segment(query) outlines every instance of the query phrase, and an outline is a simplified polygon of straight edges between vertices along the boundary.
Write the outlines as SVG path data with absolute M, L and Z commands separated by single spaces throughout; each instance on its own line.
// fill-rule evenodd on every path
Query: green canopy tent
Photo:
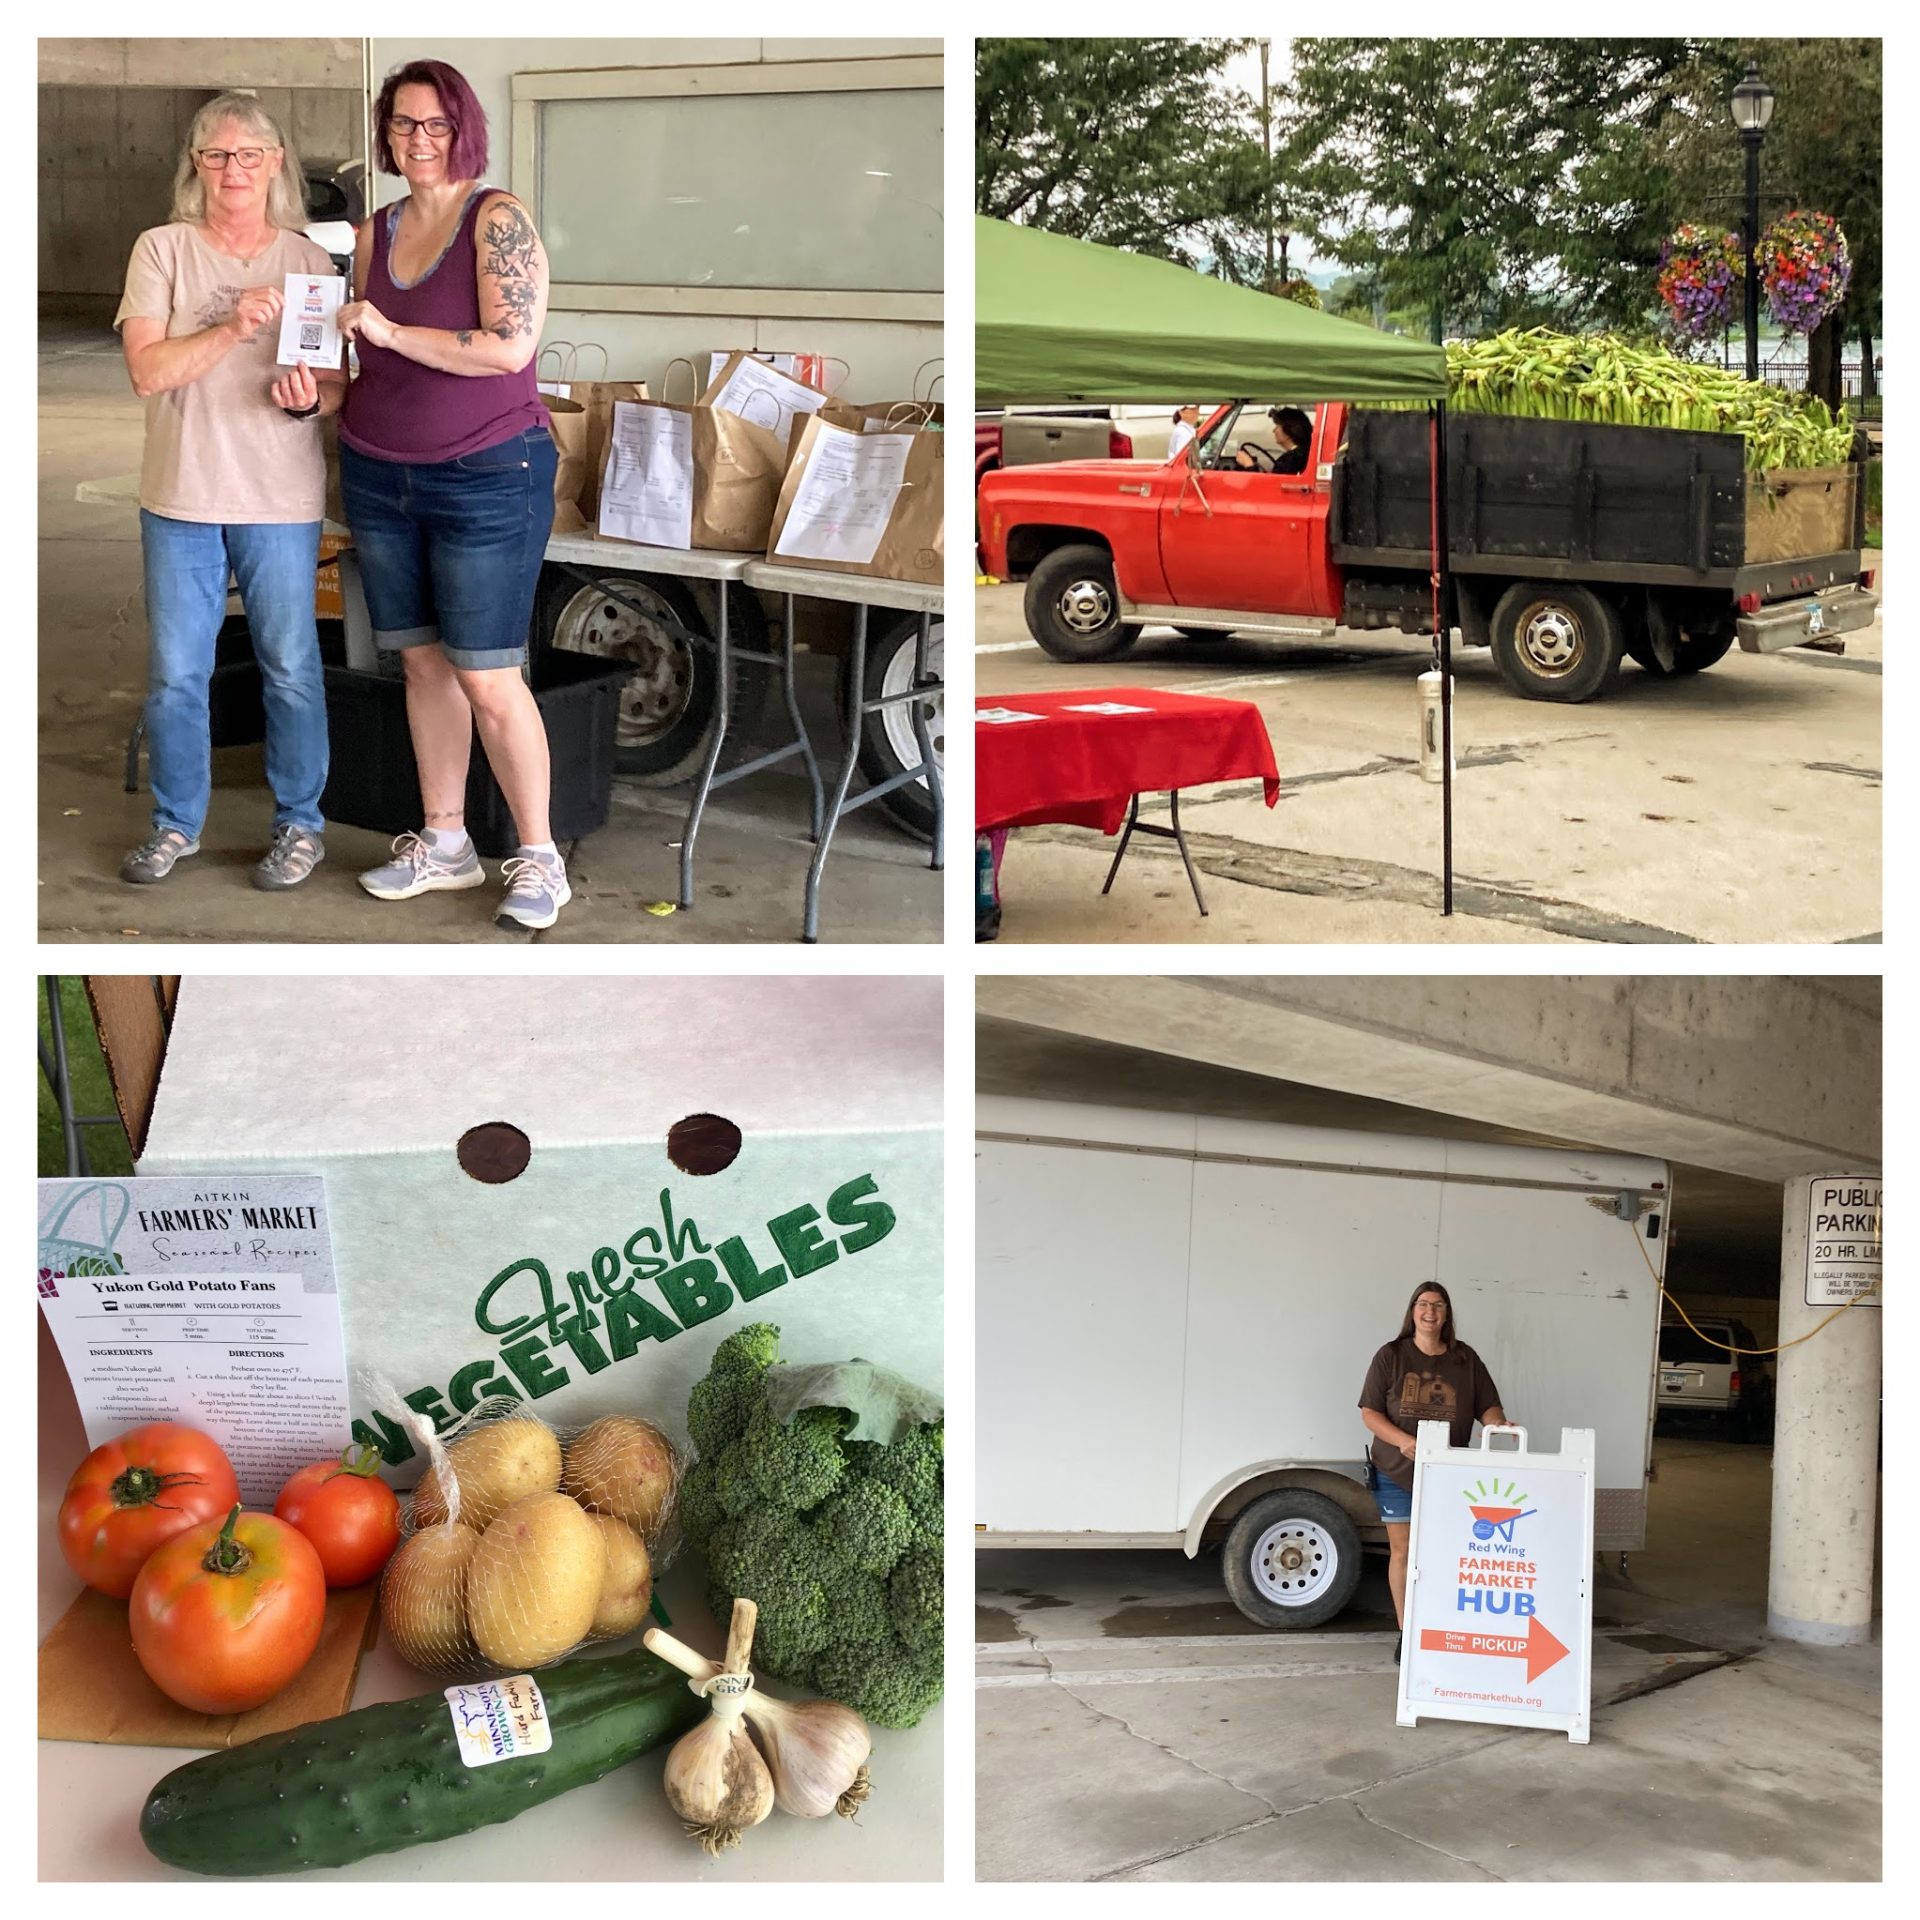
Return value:
M 1443 348 L 1383 333 L 1255 290 L 1214 280 L 1169 262 L 977 215 L 975 286 L 975 392 L 977 405 L 1163 401 L 1191 393 L 1314 401 L 1425 401 L 1434 416 L 1436 525 L 1445 525 L 1445 357 Z M 1443 911 L 1451 912 L 1451 589 L 1443 545 L 1434 554 L 1441 616 L 1435 638 L 1443 678 Z

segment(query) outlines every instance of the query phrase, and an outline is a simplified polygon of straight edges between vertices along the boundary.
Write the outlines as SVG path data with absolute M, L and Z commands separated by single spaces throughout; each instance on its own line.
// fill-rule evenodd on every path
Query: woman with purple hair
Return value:
M 463 814 L 474 729 L 515 819 L 519 851 L 503 865 L 502 927 L 550 928 L 570 896 L 563 860 L 550 835 L 550 757 L 543 720 L 522 674 L 537 578 L 552 521 L 556 455 L 533 369 L 549 296 L 547 258 L 527 212 L 511 194 L 485 184 L 487 119 L 469 84 L 451 65 L 411 61 L 387 76 L 375 107 L 374 150 L 380 170 L 406 179 L 408 197 L 373 214 L 358 235 L 352 301 L 341 309 L 340 327 L 356 344 L 359 364 L 340 421 L 342 493 L 378 645 L 401 654 L 424 819 L 421 832 L 400 835 L 391 861 L 359 878 L 366 891 L 386 901 L 486 884 Z

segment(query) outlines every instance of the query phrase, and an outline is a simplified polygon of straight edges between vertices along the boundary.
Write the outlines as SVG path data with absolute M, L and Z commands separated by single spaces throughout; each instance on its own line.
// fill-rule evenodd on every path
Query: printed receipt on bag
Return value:
M 346 283 L 342 276 L 289 274 L 284 280 L 284 302 L 276 363 L 284 366 L 300 364 L 338 369 L 342 366 L 343 346 L 337 318 L 345 297 Z
M 494 1681 L 448 1687 L 444 1691 L 463 1764 L 475 1767 L 552 1750 L 552 1729 L 539 1688 L 529 1675 L 517 1675 Z
M 816 413 L 828 397 L 759 360 L 746 359 L 737 366 L 722 387 L 705 397 L 706 406 L 738 415 L 756 425 L 771 428 L 784 442 L 796 415 Z
M 796 492 L 774 554 L 864 564 L 872 561 L 899 495 L 912 439 L 912 434 L 861 434 L 820 423 L 819 437 Z
M 687 550 L 691 544 L 692 476 L 691 423 L 686 411 L 616 401 L 612 411 L 611 452 L 601 496 L 599 530 L 603 535 L 649 545 Z

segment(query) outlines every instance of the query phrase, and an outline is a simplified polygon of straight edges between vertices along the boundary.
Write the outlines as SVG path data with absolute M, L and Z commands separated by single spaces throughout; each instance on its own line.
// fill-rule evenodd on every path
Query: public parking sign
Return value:
M 1397 1719 L 1405 1727 L 1430 1717 L 1565 1730 L 1574 1744 L 1589 1740 L 1593 1539 L 1593 1431 L 1563 1429 L 1558 1453 L 1531 1453 L 1524 1428 L 1483 1430 L 1478 1447 L 1451 1448 L 1445 1422 L 1419 1425 Z M 1517 1434 L 1518 1447 L 1492 1444 Z

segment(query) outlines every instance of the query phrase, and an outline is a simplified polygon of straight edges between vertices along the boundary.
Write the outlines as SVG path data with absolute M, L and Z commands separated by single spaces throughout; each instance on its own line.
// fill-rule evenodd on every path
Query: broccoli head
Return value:
M 834 1404 L 803 1405 L 784 1423 L 767 1406 L 766 1373 L 778 1363 L 778 1328 L 756 1324 L 724 1341 L 689 1403 L 688 1426 L 700 1456 L 682 1483 L 682 1513 L 689 1537 L 708 1552 L 710 1605 L 724 1624 L 736 1597 L 752 1598 L 760 1611 L 753 1658 L 756 1669 L 839 1700 L 879 1725 L 911 1727 L 942 1692 L 943 1428 L 939 1422 L 909 1428 L 890 1444 L 846 1438 L 857 1414 Z

